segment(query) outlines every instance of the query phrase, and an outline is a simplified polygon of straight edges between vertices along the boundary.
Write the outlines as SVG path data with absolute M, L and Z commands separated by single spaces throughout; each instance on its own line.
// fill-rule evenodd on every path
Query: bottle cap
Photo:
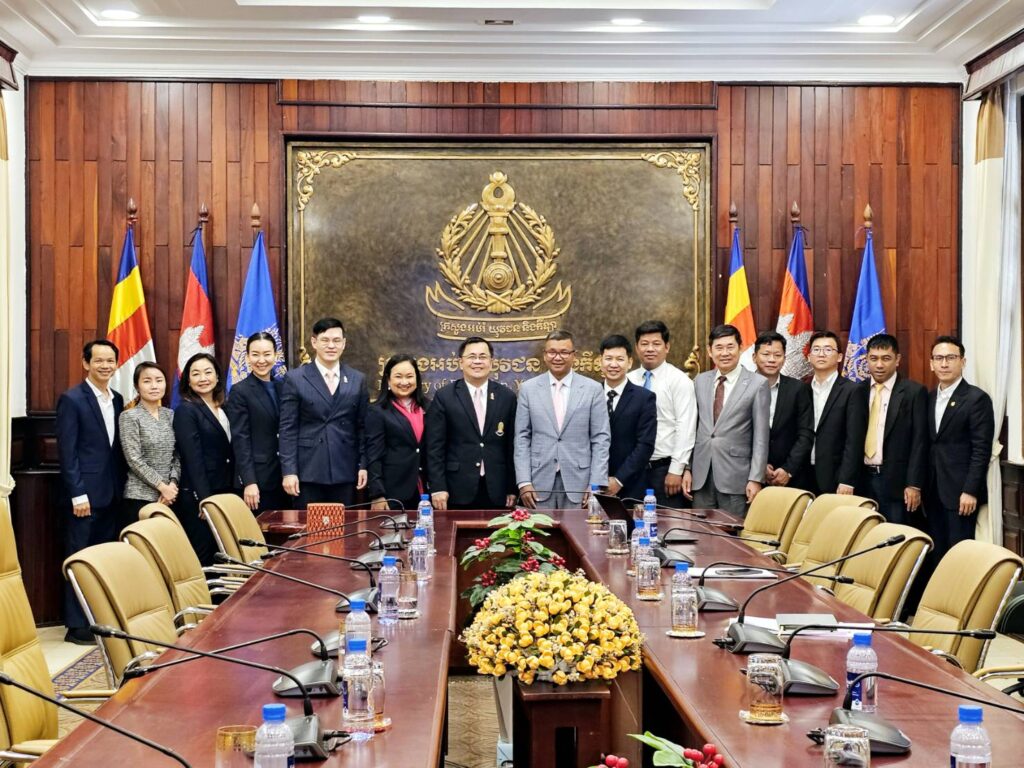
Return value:
M 352 599 L 350 602 L 351 611 L 361 611 L 365 610 L 365 600 L 357 599 Z
M 649 488 L 645 490 L 645 495 L 649 496 L 653 496 L 655 495 L 654 490 L 653 488 Z
M 649 546 L 650 542 L 649 538 L 645 536 L 642 536 L 639 540 L 639 544 L 642 546 Z
M 689 563 L 685 561 L 675 563 L 675 571 L 677 572 L 688 573 L 689 569 Z
M 350 652 L 366 652 L 367 642 L 365 639 L 353 639 L 348 641 L 348 646 L 347 650 Z
M 429 501 L 429 495 L 427 494 L 421 494 L 420 497 L 420 501 Z
M 395 566 L 396 562 L 396 557 L 394 556 L 387 555 L 383 557 L 383 566 L 390 567 Z
M 284 704 L 276 703 L 264 704 L 262 710 L 262 714 L 264 722 L 279 723 L 283 723 L 286 718 L 286 708 Z
M 983 722 L 983 712 L 982 707 L 974 705 L 960 705 L 958 711 L 960 723 L 977 724 Z
M 599 489 L 599 485 L 597 484 L 591 484 L 590 487 L 591 491 L 597 492 Z
M 872 643 L 872 633 L 868 632 L 858 632 L 853 634 L 853 644 L 856 646 L 865 646 L 870 647 Z
M 413 537 L 425 537 L 425 529 L 420 527 L 414 528 Z

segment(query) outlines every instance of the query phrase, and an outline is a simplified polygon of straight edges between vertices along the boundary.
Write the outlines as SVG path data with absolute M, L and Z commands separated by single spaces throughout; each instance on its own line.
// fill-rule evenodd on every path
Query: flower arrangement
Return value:
M 510 513 L 493 518 L 488 523 L 489 527 L 500 526 L 491 536 L 478 539 L 462 555 L 461 564 L 465 569 L 477 563 L 490 561 L 494 563 L 488 570 L 474 578 L 472 585 L 461 594 L 469 600 L 472 609 L 477 609 L 492 591 L 506 584 L 521 573 L 549 573 L 565 565 L 565 560 L 541 542 L 538 537 L 550 535 L 540 526 L 551 526 L 555 522 L 550 516 L 540 513 L 531 513 L 524 509 L 516 509 Z
M 604 586 L 589 580 L 580 572 L 559 571 L 527 573 L 492 591 L 485 599 L 473 622 L 460 638 L 468 647 L 469 662 L 479 673 L 499 677 L 513 671 L 524 684 L 530 684 L 538 677 L 559 684 L 597 679 L 611 680 L 621 672 L 640 668 L 643 637 L 631 610 Z

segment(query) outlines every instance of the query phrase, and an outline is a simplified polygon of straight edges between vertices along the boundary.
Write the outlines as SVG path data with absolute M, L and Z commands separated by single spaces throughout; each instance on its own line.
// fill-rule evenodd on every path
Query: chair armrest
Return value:
M 835 596 L 834 590 L 830 587 L 823 585 L 815 585 L 815 588 L 825 592 L 831 596 Z
M 99 701 L 103 701 L 114 695 L 118 691 L 111 689 L 86 689 L 84 690 L 76 690 L 62 691 L 57 694 L 60 698 L 68 700 L 84 701 L 94 700 Z
M 41 756 L 56 744 L 58 740 L 40 739 L 42 740 L 32 740 L 21 742 L 10 747 L 10 751 L 29 756 L 30 760 Z
M 1024 677 L 1024 664 L 1019 664 L 1015 665 L 1010 665 L 987 667 L 976 670 L 973 674 L 975 678 L 983 681 L 992 678 Z
M 965 669 L 961 661 L 954 655 L 942 650 L 928 647 L 927 650 L 931 653 L 945 660 L 961 670 Z

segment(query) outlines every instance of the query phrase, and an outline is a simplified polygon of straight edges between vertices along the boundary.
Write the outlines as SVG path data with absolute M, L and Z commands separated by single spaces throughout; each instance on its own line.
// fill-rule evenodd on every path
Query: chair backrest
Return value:
M 22 578 L 7 499 L 0 500 L 0 669 L 18 681 L 53 695 L 53 687 L 44 656 L 39 642 L 34 620 Z M 56 738 L 58 730 L 56 707 L 10 686 L 0 686 L 0 750 L 24 741 Z
M 772 548 L 767 545 L 747 540 L 752 537 L 759 539 L 772 539 L 780 541 L 780 545 L 775 548 L 782 552 L 788 552 L 798 525 L 813 497 L 809 492 L 800 489 L 775 486 L 769 486 L 762 489 L 754 498 L 744 522 L 744 527 L 738 536 L 749 546 L 760 551 L 767 551 Z
M 155 517 L 165 518 L 170 520 L 181 527 L 181 522 L 171 508 L 160 502 L 151 502 L 140 508 L 139 517 L 140 520 L 146 520 Z
M 122 532 L 120 538 L 138 550 L 161 578 L 168 593 L 175 613 L 187 608 L 211 603 L 211 596 L 200 562 L 183 529 L 177 522 L 173 522 L 160 515 L 128 525 Z
M 880 549 L 847 561 L 839 570 L 840 574 L 855 579 L 853 584 L 835 584 L 834 591 L 837 598 L 874 619 L 881 621 L 898 619 L 910 587 L 932 545 L 932 539 L 919 530 L 910 526 L 882 522 L 867 532 L 857 545 L 858 549 L 870 547 L 896 535 L 904 534 L 905 540 L 900 544 Z
M 934 629 L 993 629 L 1004 605 L 1021 574 L 1022 560 L 1008 549 L 984 542 L 968 540 L 959 543 L 949 550 L 937 566 L 924 591 L 912 624 L 913 628 Z M 966 670 L 973 673 L 980 665 L 988 648 L 988 641 L 940 635 L 913 634 L 908 637 L 920 645 L 942 650 L 956 656 Z
M 869 531 L 884 521 L 883 516 L 873 509 L 855 506 L 833 508 L 829 513 L 826 522 L 819 526 L 808 547 L 800 568 L 804 571 L 843 556 L 861 547 L 859 543 Z M 803 577 L 813 583 L 831 587 L 834 583 L 818 577 L 837 574 L 842 564 L 826 567 L 813 576 Z
M 822 494 L 814 499 L 805 512 L 795 532 L 787 552 L 786 564 L 803 563 L 810 543 L 818 529 L 834 509 L 845 506 L 856 506 L 877 509 L 877 505 L 873 500 L 863 497 L 849 495 L 831 494 Z
M 168 594 L 160 578 L 147 561 L 134 547 L 122 541 L 93 545 L 65 559 L 63 568 L 89 621 L 160 641 L 174 643 L 177 638 Z M 104 638 L 100 644 L 112 686 L 116 686 L 122 677 L 125 667 L 132 658 L 147 651 L 161 651 L 159 647 L 136 642 Z
M 239 539 L 247 538 L 262 542 L 266 540 L 252 512 L 241 497 L 234 494 L 218 494 L 201 501 L 201 508 L 206 516 L 220 551 L 229 556 L 248 563 L 258 561 L 261 555 L 268 551 L 266 547 L 252 547 L 239 544 Z

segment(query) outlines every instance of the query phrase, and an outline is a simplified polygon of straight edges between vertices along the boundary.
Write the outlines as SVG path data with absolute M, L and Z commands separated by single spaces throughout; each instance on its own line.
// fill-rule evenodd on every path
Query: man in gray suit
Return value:
M 546 337 L 543 356 L 549 371 L 522 384 L 516 414 L 516 433 L 514 457 L 517 480 L 523 504 L 530 508 L 563 509 L 580 507 L 588 500 L 590 484 L 607 485 L 610 432 L 608 412 L 602 385 L 571 370 L 575 357 L 574 338 L 568 331 L 555 330 Z
M 694 382 L 698 411 L 698 424 L 691 466 L 684 471 L 683 490 L 697 508 L 721 508 L 743 518 L 746 507 L 762 488 L 767 460 L 770 428 L 770 392 L 766 378 L 740 366 L 741 334 L 733 325 L 719 325 L 709 335 L 710 356 L 717 368 L 699 374 Z

